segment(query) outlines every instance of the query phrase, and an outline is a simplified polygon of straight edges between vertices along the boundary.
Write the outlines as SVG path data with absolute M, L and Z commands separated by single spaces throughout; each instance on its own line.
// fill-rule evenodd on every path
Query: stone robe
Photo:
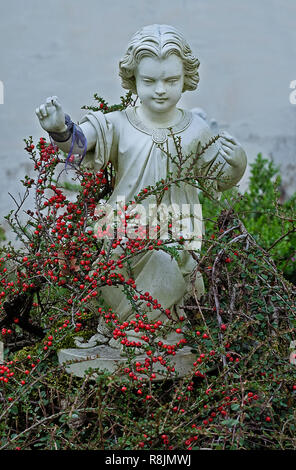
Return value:
M 128 203 L 143 189 L 167 177 L 168 173 L 176 171 L 176 166 L 163 150 L 169 151 L 174 157 L 177 153 L 175 144 L 170 131 L 176 137 L 181 137 L 182 154 L 186 155 L 192 152 L 194 155 L 201 145 L 206 145 L 213 136 L 206 122 L 198 115 L 189 111 L 182 110 L 182 120 L 169 131 L 148 129 L 138 118 L 136 108 L 129 108 L 125 110 L 104 114 L 100 112 L 88 112 L 79 124 L 89 121 L 96 130 L 97 138 L 95 148 L 87 152 L 83 164 L 91 166 L 97 171 L 105 168 L 110 160 L 114 167 L 116 176 L 114 190 L 107 203 L 115 208 L 117 200 L 124 198 Z M 144 292 L 148 291 L 162 306 L 171 310 L 174 317 L 185 313 L 178 308 L 192 291 L 192 281 L 199 299 L 204 292 L 203 278 L 199 272 L 191 279 L 196 263 L 188 250 L 181 250 L 178 261 L 162 250 L 155 250 L 136 255 L 132 262 L 132 276 L 124 268 L 120 271 L 127 278 L 134 277 L 137 289 Z M 229 165 L 219 153 L 219 141 L 216 141 L 202 154 L 192 172 L 206 176 L 213 163 L 221 162 L 220 168 L 229 179 L 222 185 L 223 191 L 238 183 L 245 169 L 240 167 L 235 169 Z M 131 320 L 134 316 L 134 312 L 121 287 L 108 286 L 101 289 L 105 302 L 119 315 L 120 321 Z M 162 202 L 168 205 L 199 205 L 198 188 L 183 182 L 178 186 L 172 184 L 165 193 Z M 194 251 L 198 254 L 202 242 L 200 234 L 204 232 L 201 212 L 199 208 L 198 236 L 194 239 Z M 166 320 L 159 310 L 152 310 L 148 316 L 151 321 Z M 216 198 L 220 199 L 221 191 L 219 181 L 215 180 L 211 184 Z M 152 196 L 142 203 L 147 208 L 148 204 L 155 201 Z M 118 256 L 122 253 L 117 248 Z

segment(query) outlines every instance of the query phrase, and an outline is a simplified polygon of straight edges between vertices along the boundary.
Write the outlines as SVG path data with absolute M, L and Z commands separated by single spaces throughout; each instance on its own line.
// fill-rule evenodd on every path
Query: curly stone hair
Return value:
M 182 59 L 184 70 L 184 81 L 183 92 L 189 90 L 196 90 L 199 80 L 198 68 L 200 64 L 199 60 L 193 55 L 190 47 L 181 33 L 171 26 L 166 25 L 152 24 L 144 27 L 134 34 L 128 46 L 127 51 L 119 63 L 119 73 L 123 88 L 130 90 L 133 93 L 137 94 L 135 75 L 135 69 L 137 65 L 143 57 L 152 57 L 165 58 L 172 54 L 178 55 Z

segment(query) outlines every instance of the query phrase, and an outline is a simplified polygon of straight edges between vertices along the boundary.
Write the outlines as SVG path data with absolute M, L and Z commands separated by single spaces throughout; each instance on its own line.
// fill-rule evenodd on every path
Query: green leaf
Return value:
M 233 426 L 238 424 L 238 419 L 226 419 L 228 420 L 224 420 L 220 423 L 227 426 L 228 427 L 233 427 Z
M 234 411 L 236 411 L 240 409 L 240 405 L 236 403 L 231 405 L 231 409 Z

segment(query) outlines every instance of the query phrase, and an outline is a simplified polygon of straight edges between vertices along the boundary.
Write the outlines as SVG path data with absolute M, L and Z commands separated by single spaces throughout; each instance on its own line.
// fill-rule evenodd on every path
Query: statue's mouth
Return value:
M 167 100 L 167 98 L 152 98 L 156 101 L 159 102 L 163 102 Z

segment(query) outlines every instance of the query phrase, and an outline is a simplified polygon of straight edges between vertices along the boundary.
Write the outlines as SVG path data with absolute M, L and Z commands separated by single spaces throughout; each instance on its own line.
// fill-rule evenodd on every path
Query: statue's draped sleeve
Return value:
M 108 162 L 115 164 L 116 153 L 114 147 L 115 147 L 114 126 L 112 122 L 100 111 L 96 112 L 90 111 L 81 119 L 80 124 L 88 122 L 95 128 L 97 137 L 95 145 L 92 149 L 87 151 L 83 161 L 83 166 L 88 166 L 92 168 L 96 171 L 103 169 L 107 166 Z

